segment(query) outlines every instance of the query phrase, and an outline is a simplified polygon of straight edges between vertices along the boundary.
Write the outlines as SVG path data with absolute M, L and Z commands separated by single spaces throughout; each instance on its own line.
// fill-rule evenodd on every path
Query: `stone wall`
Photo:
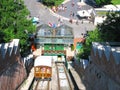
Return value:
M 16 62 L 10 66 L 6 68 L 6 69 L 0 76 L 0 90 L 16 90 L 17 86 L 18 88 L 19 86 L 27 76 L 26 71 L 24 67 L 22 62 L 18 61 L 20 62 Z
M 118 83 L 113 79 L 109 76 L 96 65 L 92 63 L 93 64 L 91 64 L 86 68 L 85 73 L 85 78 L 84 78 L 88 85 L 89 85 L 90 89 L 91 90 L 120 90 L 120 86 L 119 83 Z
M 75 69 L 80 76 L 83 76 L 85 71 L 84 70 L 84 69 L 80 67 L 80 62 L 76 60 L 74 60 L 73 64 Z
M 95 64 L 93 62 L 86 67 L 86 69 L 81 68 L 79 64 L 79 62 L 75 61 L 73 62 L 74 66 L 74 67 L 76 71 L 79 75 L 81 77 L 82 81 L 86 87 L 86 90 L 120 90 L 120 86 L 119 83 L 118 83 L 113 79 L 109 76 L 103 71 Z
M 81 77 L 82 74 L 83 80 L 84 82 L 85 80 L 86 87 L 90 87 L 86 90 L 120 90 L 120 46 L 119 48 L 120 44 L 119 42 L 118 45 L 114 44 L 113 47 L 110 46 L 106 44 L 97 43 L 93 43 L 93 45 L 90 57 L 89 58 L 89 63 L 87 67 L 83 70 L 80 66 L 81 65 L 75 63 L 79 63 L 75 61 L 74 64 L 75 69 Z
M 92 49 L 91 55 L 92 61 L 93 62 L 103 71 L 111 78 L 113 79 L 120 84 L 120 64 L 116 64 L 112 53 L 110 53 L 110 58 L 108 62 L 107 59 L 104 52 L 103 51 L 101 58 L 99 55 L 97 50 L 96 55 Z
M 14 50 L 11 54 L 10 56 L 8 51 L 7 51 L 4 58 L 0 58 L 0 72 L 4 71 L 4 69 L 5 69 L 16 62 L 20 60 L 20 54 L 18 50 L 17 51 L 15 55 Z M 2 57 L 1 53 L 0 56 Z
M 0 58 L 1 56 L 0 61 L 0 90 L 16 90 L 24 80 L 26 77 L 27 79 L 27 75 L 25 67 L 19 51 L 19 39 L 15 39 L 9 43 L 4 43 L 0 44 Z
M 75 70 L 78 74 L 82 81 L 82 85 L 83 83 L 86 89 L 84 90 L 92 90 L 88 82 L 85 78 L 85 69 L 84 68 L 80 66 L 80 61 L 79 63 L 76 59 L 73 63 L 73 68 L 74 66 Z

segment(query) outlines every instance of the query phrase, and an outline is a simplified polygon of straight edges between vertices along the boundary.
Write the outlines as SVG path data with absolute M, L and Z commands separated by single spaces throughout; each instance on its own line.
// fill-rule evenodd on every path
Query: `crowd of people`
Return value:
M 63 5 L 65 4 L 63 4 L 59 5 L 61 6 L 53 6 L 52 9 L 54 12 L 59 12 L 68 10 L 67 9 L 67 7 Z
M 64 12 L 67 14 L 68 14 L 69 18 L 68 16 L 69 20 L 69 21 L 71 24 L 75 22 L 77 26 L 78 24 L 79 26 L 79 18 L 75 16 L 77 16 L 77 13 L 73 10 L 69 11 L 68 7 L 64 4 L 59 5 L 61 6 L 53 6 L 52 9 L 55 13 Z M 72 0 L 70 4 L 71 9 L 72 8 L 76 8 L 80 10 L 81 9 L 81 5 L 77 5 L 74 1 L 75 0 Z M 59 17 L 58 20 L 60 26 L 63 22 L 63 21 L 62 17 Z M 84 13 L 84 12 L 83 11 L 83 13 Z

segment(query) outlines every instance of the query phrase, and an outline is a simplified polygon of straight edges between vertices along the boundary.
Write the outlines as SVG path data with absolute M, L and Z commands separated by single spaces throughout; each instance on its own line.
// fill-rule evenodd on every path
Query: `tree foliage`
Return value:
M 64 0 L 44 0 L 42 1 L 44 5 L 52 7 L 50 6 L 57 6 L 61 4 Z
M 55 6 L 55 4 L 54 0 L 44 0 L 42 1 L 44 5 L 45 4 L 47 6 Z
M 120 38 L 119 40 L 120 36 L 120 12 L 112 12 L 111 14 L 111 12 L 107 14 L 107 18 L 106 19 L 103 23 L 98 25 L 94 31 L 92 31 L 88 32 L 88 37 L 87 35 L 85 44 L 83 44 L 83 46 L 78 55 L 80 58 L 84 58 L 87 59 L 90 54 L 92 42 L 120 42 Z
M 26 52 L 24 51 L 28 51 L 28 40 L 27 42 L 28 38 L 28 34 L 24 32 L 24 30 L 28 30 L 29 33 L 33 33 L 34 29 L 35 31 L 35 26 L 33 26 L 31 20 L 29 20 L 27 19 L 27 15 L 29 15 L 29 11 L 26 8 L 23 1 L 21 0 L 1 0 L 0 3 L 0 43 L 4 42 L 8 42 L 13 39 L 16 38 L 20 39 L 20 44 L 21 52 L 22 54 Z
M 120 12 L 111 12 L 107 14 L 107 18 L 106 19 L 102 24 L 98 25 L 98 27 L 101 33 L 101 39 L 104 41 L 116 42 L 120 42 L 120 38 L 119 40 L 120 36 Z
M 107 5 L 105 4 L 110 4 L 112 0 L 95 0 L 95 1 L 98 6 Z
M 89 31 L 87 34 L 86 40 L 79 52 L 78 57 L 82 58 L 87 59 L 90 54 L 92 42 L 98 42 L 102 41 L 100 37 L 100 33 L 98 29 L 97 28 L 93 31 Z

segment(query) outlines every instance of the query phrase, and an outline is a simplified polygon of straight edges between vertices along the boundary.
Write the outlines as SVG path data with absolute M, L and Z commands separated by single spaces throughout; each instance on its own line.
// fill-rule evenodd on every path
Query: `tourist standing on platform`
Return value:
M 72 0 L 72 3 L 71 4 L 73 8 L 75 4 L 74 1 L 75 0 Z

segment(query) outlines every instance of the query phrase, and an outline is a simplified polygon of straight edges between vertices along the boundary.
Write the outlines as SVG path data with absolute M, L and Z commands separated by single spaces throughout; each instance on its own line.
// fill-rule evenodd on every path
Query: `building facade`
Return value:
M 41 55 L 53 56 L 57 56 L 59 57 L 66 56 L 64 57 L 74 56 L 67 53 L 69 52 L 70 53 L 71 51 L 71 47 L 72 47 L 74 42 L 74 38 L 72 28 L 66 25 L 62 25 L 56 28 L 52 28 L 45 24 L 42 25 L 37 28 L 36 35 L 35 43 L 37 50 L 38 48 L 41 52 Z M 70 51 L 68 51 L 69 49 Z

